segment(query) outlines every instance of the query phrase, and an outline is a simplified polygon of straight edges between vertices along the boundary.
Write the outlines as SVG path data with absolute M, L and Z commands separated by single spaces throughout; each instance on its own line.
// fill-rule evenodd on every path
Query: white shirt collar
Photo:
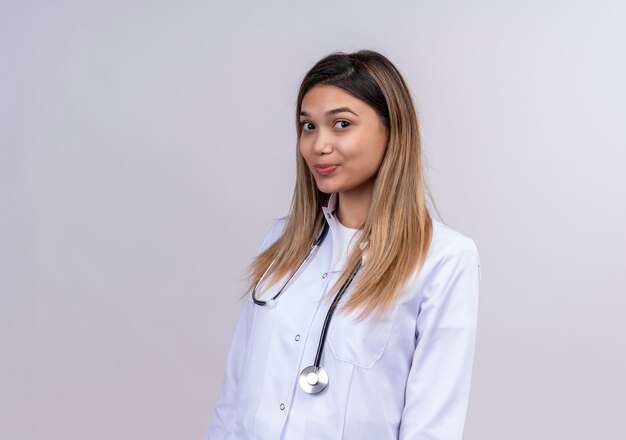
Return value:
M 338 219 L 335 214 L 336 208 L 337 207 L 338 193 L 333 191 L 330 195 L 326 206 L 321 206 L 324 213 L 324 217 L 333 231 L 337 228 Z M 370 241 L 366 240 L 360 246 L 361 250 L 363 251 Z M 367 254 L 365 252 L 363 260 L 365 262 Z

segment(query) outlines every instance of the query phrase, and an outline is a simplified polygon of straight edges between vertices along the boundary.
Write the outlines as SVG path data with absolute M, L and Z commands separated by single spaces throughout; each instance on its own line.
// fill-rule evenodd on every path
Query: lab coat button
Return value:
M 324 273 L 322 276 L 323 280 L 324 279 L 327 277 L 328 273 Z
M 283 410 L 285 409 L 285 404 L 283 403 L 280 404 L 280 409 Z
M 295 337 L 295 341 L 299 341 L 300 340 L 300 336 L 298 333 Z

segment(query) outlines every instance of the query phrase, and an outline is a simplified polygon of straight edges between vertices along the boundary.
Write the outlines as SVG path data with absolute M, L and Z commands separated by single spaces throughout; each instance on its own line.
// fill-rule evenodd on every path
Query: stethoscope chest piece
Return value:
M 301 389 L 308 394 L 315 394 L 319 393 L 325 389 L 328 383 L 328 376 L 323 367 L 312 365 L 307 367 L 300 373 L 299 382 Z

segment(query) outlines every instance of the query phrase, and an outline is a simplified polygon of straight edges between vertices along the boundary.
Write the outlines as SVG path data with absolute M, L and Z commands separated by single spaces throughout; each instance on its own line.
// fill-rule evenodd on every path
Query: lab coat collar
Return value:
M 328 214 L 333 214 L 336 209 L 336 206 L 338 197 L 338 193 L 334 192 L 332 192 L 327 202 L 327 206 L 322 206 L 323 211 L 326 216 L 326 218 L 328 218 Z

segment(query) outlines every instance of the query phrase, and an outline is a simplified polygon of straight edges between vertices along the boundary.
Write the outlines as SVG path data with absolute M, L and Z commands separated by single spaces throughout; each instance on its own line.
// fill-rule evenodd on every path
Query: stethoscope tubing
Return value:
M 255 304 L 262 306 L 275 306 L 275 301 L 284 291 L 294 277 L 306 263 L 317 250 L 327 235 L 330 226 L 324 221 L 324 226 L 322 231 L 317 239 L 311 247 L 307 256 L 300 264 L 287 281 L 275 295 L 271 299 L 266 301 L 257 299 L 256 296 L 256 291 L 259 285 L 269 271 L 273 266 L 276 260 L 273 260 L 255 285 L 252 291 L 252 299 Z
M 334 298 L 326 315 L 317 349 L 315 360 L 313 365 L 319 369 L 320 366 L 321 357 L 327 334 L 328 329 L 337 304 L 349 286 L 361 267 L 362 263 L 362 259 L 359 259 L 357 264 L 350 274 L 347 280 L 342 286 Z
M 321 365 L 321 358 L 329 326 L 333 315 L 338 303 L 362 266 L 362 259 L 361 257 L 335 296 L 326 314 L 316 352 L 314 364 L 304 368 L 300 375 L 300 386 L 302 390 L 309 394 L 315 394 L 319 393 L 325 389 L 328 383 L 328 376 L 325 370 Z M 284 291 L 294 277 L 317 250 L 328 233 L 329 226 L 325 220 L 322 232 L 312 246 L 308 254 L 287 281 L 281 288 L 270 300 L 264 301 L 256 298 L 256 290 L 261 282 L 274 264 L 276 260 L 273 260 L 255 285 L 252 291 L 252 299 L 254 303 L 260 306 L 276 306 L 276 300 Z

